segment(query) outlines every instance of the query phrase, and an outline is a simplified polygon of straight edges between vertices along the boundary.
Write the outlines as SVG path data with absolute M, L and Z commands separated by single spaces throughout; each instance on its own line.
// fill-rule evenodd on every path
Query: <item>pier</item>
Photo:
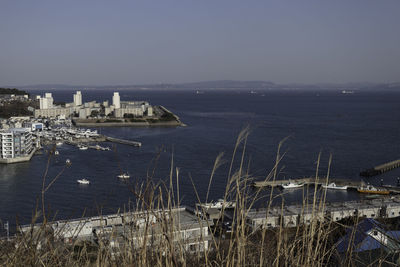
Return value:
M 355 181 L 347 179 L 331 178 L 328 180 L 328 184 L 334 182 L 338 186 L 347 186 L 351 190 L 357 190 L 358 187 L 367 185 L 364 181 Z M 307 178 L 302 178 L 290 179 L 291 182 L 296 183 L 301 183 L 305 185 L 314 185 L 318 186 L 327 184 L 327 179 L 323 177 L 317 179 L 314 177 L 305 177 Z M 271 180 L 267 181 L 257 181 L 253 183 L 253 187 L 279 187 L 283 184 L 288 183 L 290 180 Z M 379 189 L 384 189 L 388 191 L 392 194 L 400 194 L 400 187 L 394 186 L 383 185 L 381 186 L 373 186 Z
M 356 189 L 361 186 L 366 185 L 365 182 L 361 181 L 354 181 L 346 179 L 332 178 L 328 179 L 328 184 L 333 182 L 337 185 L 339 186 L 343 186 L 347 185 L 349 189 Z M 291 182 L 297 183 L 301 183 L 305 185 L 322 185 L 326 184 L 327 180 L 326 178 L 322 177 L 321 177 L 317 179 L 314 177 L 305 177 L 307 178 L 302 178 L 290 179 Z M 276 187 L 289 182 L 289 180 L 271 180 L 269 181 L 257 181 L 252 184 L 256 187 Z
M 369 177 L 378 175 L 386 172 L 396 168 L 400 167 L 400 159 L 393 161 L 379 165 L 373 168 L 360 172 L 360 176 Z
M 141 142 L 134 141 L 130 140 L 126 140 L 117 138 L 109 137 L 106 136 L 106 141 L 117 143 L 121 144 L 134 146 L 141 147 Z

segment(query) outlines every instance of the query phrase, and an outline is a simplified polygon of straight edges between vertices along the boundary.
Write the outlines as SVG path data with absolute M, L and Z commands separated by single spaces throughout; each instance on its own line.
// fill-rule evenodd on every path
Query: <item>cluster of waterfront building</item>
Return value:
M 32 118 L 28 116 L 23 116 L 19 117 L 12 117 L 8 119 L 0 120 L 0 163 L 16 163 L 30 160 L 36 150 L 40 148 L 42 144 L 62 142 L 75 142 L 73 143 L 87 142 L 101 139 L 101 135 L 95 130 L 83 129 L 72 127 L 72 123 L 70 119 L 48 118 Z
M 354 201 L 327 203 L 323 204 L 323 208 L 318 206 L 313 208 L 311 203 L 310 206 L 291 205 L 280 207 L 272 207 L 268 209 L 255 209 L 250 211 L 247 215 L 247 220 L 248 225 L 255 229 L 263 228 L 286 227 L 295 227 L 299 225 L 306 225 L 311 223 L 313 219 L 320 221 L 331 221 L 335 222 L 349 217 L 380 218 L 389 218 L 400 217 L 400 199 L 396 197 L 392 197 L 390 198 L 382 198 L 360 201 Z
M 79 119 L 86 119 L 93 116 L 93 114 L 98 114 L 94 117 L 107 117 L 111 116 L 117 118 L 122 118 L 125 116 L 130 115 L 134 117 L 141 117 L 145 116 L 149 117 L 153 117 L 153 107 L 146 101 L 121 101 L 120 96 L 118 92 L 114 92 L 112 98 L 112 104 L 107 101 L 100 103 L 93 101 L 82 103 L 82 95 L 81 91 L 77 91 L 73 96 L 73 102 L 64 104 L 66 106 L 59 105 L 55 105 L 52 93 L 47 93 L 43 96 L 36 96 L 36 99 L 39 100 L 40 105 L 40 109 L 35 109 L 34 114 L 35 118 L 44 117 L 48 118 L 49 117 L 54 118 L 58 116 L 67 117 L 79 117 Z
M 168 234 L 172 242 L 178 242 L 183 245 L 185 250 L 190 251 L 203 251 L 208 249 L 210 237 L 209 234 L 209 227 L 213 224 L 212 220 L 203 219 L 194 215 L 193 211 L 186 207 L 177 207 L 165 210 L 158 210 L 129 212 L 64 221 L 58 221 L 49 223 L 49 231 L 54 239 L 69 243 L 75 240 L 98 242 L 99 239 L 110 241 L 111 248 L 122 248 L 125 246 L 140 248 L 144 244 L 148 246 L 153 245 L 158 245 L 165 240 L 165 227 L 169 227 Z M 36 229 L 40 229 L 41 224 L 20 226 L 20 231 L 27 234 L 32 233 L 34 234 Z M 163 225 L 168 222 L 168 225 Z
M 62 105 L 55 105 L 52 93 L 45 93 L 44 96 L 36 96 L 39 108 L 30 107 L 35 117 L 12 117 L 9 119 L 0 119 L 0 163 L 13 163 L 29 160 L 35 151 L 35 148 L 40 148 L 40 137 L 47 139 L 66 139 L 58 133 L 71 135 L 67 138 L 79 138 L 80 136 L 87 137 L 88 133 L 74 132 L 70 129 L 56 133 L 53 131 L 43 131 L 47 129 L 46 125 L 50 122 L 58 122 L 71 127 L 71 118 L 76 117 L 80 119 L 97 118 L 108 118 L 111 116 L 115 118 L 134 117 L 153 117 L 153 107 L 146 101 L 121 101 L 118 91 L 113 93 L 112 104 L 107 101 L 100 103 L 95 101 L 87 102 L 82 102 L 82 91 L 77 91 L 73 96 L 73 102 Z M 22 96 L 6 95 L 3 100 L 9 99 L 14 100 L 18 97 L 24 100 L 29 99 L 27 95 Z
M 223 212 L 219 209 L 212 208 L 196 210 L 186 207 L 177 207 L 172 209 L 129 212 L 64 221 L 49 222 L 54 239 L 69 243 L 75 240 L 95 241 L 100 238 L 107 239 L 113 248 L 120 248 L 127 245 L 137 247 L 154 244 L 154 240 L 159 242 L 166 236 L 162 224 L 169 222 L 169 232 L 173 241 L 183 245 L 187 251 L 201 251 L 209 249 L 209 243 L 214 227 L 227 225 L 232 225 L 235 220 L 234 206 Z M 267 209 L 253 209 L 245 213 L 245 221 L 247 226 L 254 231 L 262 229 L 281 227 L 295 227 L 309 224 L 316 221 L 321 222 L 336 222 L 346 218 L 354 217 L 375 219 L 380 218 L 391 218 L 400 217 L 400 199 L 396 197 L 370 200 L 333 203 L 326 203 L 321 207 L 314 209 L 310 206 L 289 205 L 271 207 Z M 31 233 L 36 228 L 40 229 L 40 225 L 27 225 L 19 227 L 22 233 Z M 235 230 L 224 228 L 225 233 Z M 152 242 L 142 242 L 145 240 L 153 240 Z

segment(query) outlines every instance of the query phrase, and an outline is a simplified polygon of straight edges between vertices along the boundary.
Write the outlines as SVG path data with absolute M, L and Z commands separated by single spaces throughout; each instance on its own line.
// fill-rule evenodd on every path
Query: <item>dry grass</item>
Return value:
M 69 244 L 54 238 L 55 234 L 49 226 L 45 209 L 45 193 L 58 178 L 61 173 L 46 185 L 48 166 L 44 174 L 40 206 L 32 220 L 32 224 L 42 217 L 40 225 L 27 233 L 18 235 L 12 242 L 0 242 L 0 265 L 5 266 L 339 266 L 357 266 L 357 259 L 351 249 L 342 257 L 338 257 L 334 245 L 340 232 L 342 235 L 346 225 L 326 221 L 322 222 L 318 219 L 318 215 L 325 210 L 325 195 L 317 191 L 317 186 L 304 188 L 303 210 L 311 209 L 313 215 L 309 225 L 300 224 L 293 228 L 285 228 L 282 221 L 280 227 L 272 229 L 251 229 L 246 222 L 247 215 L 257 201 L 264 201 L 266 210 L 271 209 L 271 204 L 274 198 L 283 197 L 272 190 L 267 197 L 261 189 L 255 190 L 250 187 L 253 179 L 249 171 L 249 163 L 246 159 L 246 146 L 249 130 L 245 129 L 240 134 L 235 145 L 230 165 L 224 197 L 225 201 L 234 201 L 237 208 L 233 211 L 232 232 L 228 239 L 218 235 L 219 227 L 212 227 L 210 221 L 201 219 L 206 210 L 199 210 L 198 223 L 206 223 L 211 234 L 208 241 L 209 250 L 189 252 L 184 239 L 176 235 L 180 228 L 179 219 L 173 211 L 180 203 L 179 172 L 172 159 L 170 175 L 166 181 L 154 183 L 150 174 L 146 181 L 133 187 L 132 193 L 136 199 L 134 206 L 129 208 L 128 212 L 138 212 L 141 216 L 130 222 L 123 225 L 126 241 L 116 248 L 111 241 L 119 235 L 111 232 L 110 237 L 102 238 L 101 233 L 95 242 L 91 241 L 74 240 Z M 271 171 L 266 175 L 265 180 L 276 180 L 280 163 L 285 154 L 281 152 L 284 139 L 278 147 L 275 165 Z M 216 171 L 223 162 L 223 153 L 217 157 L 211 173 L 208 188 L 209 192 Z M 220 218 L 214 225 L 221 225 L 225 219 L 225 212 L 222 208 Z M 381 261 L 374 262 L 374 267 L 387 263 L 382 254 Z M 319 177 L 320 154 L 317 161 L 316 177 Z M 199 202 L 200 197 L 192 180 L 194 191 Z M 206 236 L 201 235 L 199 242 L 206 242 Z M 326 180 L 329 179 L 330 158 Z M 141 224 L 140 232 L 137 227 L 139 220 Z M 152 226 L 157 222 L 157 230 Z M 141 238 L 136 238 L 139 231 Z M 204 199 L 208 200 L 208 192 Z M 284 200 L 281 207 L 283 212 Z

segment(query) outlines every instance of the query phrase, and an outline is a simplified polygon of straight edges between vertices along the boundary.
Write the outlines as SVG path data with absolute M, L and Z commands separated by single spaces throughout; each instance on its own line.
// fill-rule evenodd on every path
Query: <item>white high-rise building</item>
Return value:
M 73 95 L 73 101 L 76 107 L 77 106 L 81 106 L 82 104 L 82 96 L 81 91 L 77 91 L 76 94 Z
M 119 109 L 121 106 L 119 93 L 118 92 L 114 92 L 113 99 L 113 104 L 115 108 L 115 109 Z
M 53 107 L 53 101 L 54 101 L 51 93 L 45 93 L 45 97 L 40 97 L 39 102 L 40 100 L 40 109 L 49 109 Z

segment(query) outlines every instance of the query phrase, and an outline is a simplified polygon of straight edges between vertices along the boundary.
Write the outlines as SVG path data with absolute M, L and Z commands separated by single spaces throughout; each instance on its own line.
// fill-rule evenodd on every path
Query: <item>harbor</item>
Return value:
M 42 131 L 38 132 L 34 132 L 35 138 L 40 141 L 40 144 L 47 145 L 60 145 L 64 143 L 70 145 L 79 147 L 84 144 L 86 144 L 85 146 L 91 149 L 97 150 L 101 150 L 105 151 L 110 149 L 109 147 L 100 145 L 98 143 L 109 142 L 139 147 L 143 144 L 137 141 L 111 137 L 99 134 L 97 130 L 92 130 L 83 128 L 67 127 L 62 125 L 59 127 L 55 127 Z

